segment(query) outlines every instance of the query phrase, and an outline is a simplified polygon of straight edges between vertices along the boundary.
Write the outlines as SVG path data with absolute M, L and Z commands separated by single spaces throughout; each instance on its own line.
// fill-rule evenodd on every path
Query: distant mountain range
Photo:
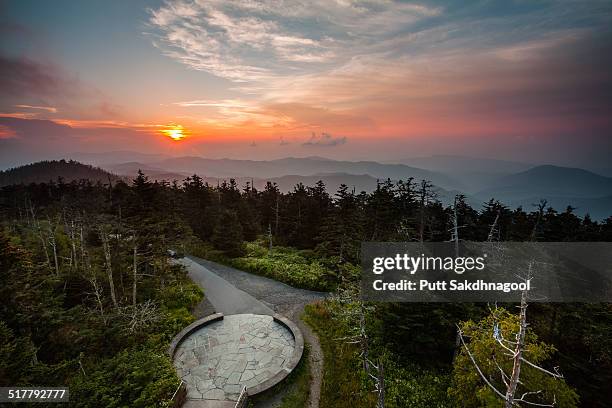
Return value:
M 397 161 L 397 162 L 428 170 L 451 175 L 456 179 L 462 182 L 468 192 L 472 193 L 488 187 L 490 183 L 503 176 L 527 170 L 535 166 L 532 164 L 524 163 L 493 159 L 444 155 L 432 155 L 434 156 L 409 158 Z
M 513 208 L 521 206 L 528 211 L 543 198 L 554 208 L 562 212 L 568 206 L 573 206 L 580 215 L 588 213 L 595 219 L 602 219 L 612 215 L 612 179 L 583 169 L 548 165 L 532 166 L 528 164 L 485 159 L 461 158 L 450 156 L 433 156 L 430 163 L 425 158 L 409 159 L 411 164 L 420 164 L 428 169 L 401 164 L 366 161 L 338 161 L 319 157 L 291 158 L 263 161 L 185 157 L 171 158 L 158 155 L 136 155 L 141 161 L 112 162 L 112 157 L 122 158 L 135 157 L 128 152 L 121 152 L 116 156 L 103 153 L 90 156 L 106 170 L 69 161 L 40 162 L 0 173 L 0 184 L 36 182 L 54 180 L 59 176 L 68 181 L 75 179 L 88 178 L 94 181 L 106 181 L 122 177 L 129 180 L 141 169 L 151 180 L 181 180 L 196 173 L 212 186 L 234 177 L 241 186 L 252 181 L 256 188 L 262 189 L 267 181 L 276 183 L 282 191 L 291 191 L 298 182 L 311 187 L 321 179 L 332 196 L 342 183 L 358 191 L 371 191 L 375 189 L 378 181 L 389 178 L 395 181 L 412 177 L 417 181 L 424 179 L 432 181 L 440 200 L 449 205 L 456 193 L 464 193 L 471 205 L 477 208 L 490 199 L 494 198 Z
M 487 200 L 493 197 L 512 207 L 521 206 L 528 210 L 542 199 L 547 199 L 548 205 L 558 210 L 562 210 L 569 206 L 576 207 L 575 212 L 582 215 L 589 213 L 592 217 L 602 219 L 612 215 L 612 178 L 603 176 L 583 169 L 545 165 L 534 167 L 526 171 L 502 177 L 491 183 L 489 187 L 473 195 L 475 200 Z
M 401 163 L 425 169 L 446 173 L 450 172 L 473 173 L 480 173 L 484 172 L 495 173 L 514 173 L 528 169 L 533 166 L 532 164 L 502 160 L 485 158 L 445 155 L 434 155 L 430 156 L 408 158 L 393 162 Z
M 534 167 L 525 171 L 499 178 L 488 188 L 475 195 L 480 196 L 494 196 L 498 198 L 521 199 L 536 196 L 580 197 L 585 198 L 612 195 L 612 178 L 602 176 L 583 169 L 563 167 L 548 165 Z
M 401 164 L 385 164 L 367 161 L 352 162 L 348 161 L 340 161 L 318 158 L 288 158 L 266 161 L 239 160 L 229 159 L 210 159 L 198 157 L 181 157 L 146 163 L 151 166 L 180 174 L 191 174 L 195 173 L 212 177 L 249 177 L 266 179 L 290 175 L 311 176 L 322 173 L 344 173 L 354 175 L 367 175 L 380 179 L 406 179 L 411 176 L 418 180 L 426 179 L 443 188 L 454 188 L 463 186 L 461 182 L 445 174 L 413 167 Z
M 117 151 L 93 153 L 89 153 L 77 152 L 68 154 L 67 157 L 85 163 L 93 164 L 97 166 L 102 166 L 110 164 L 116 164 L 128 162 L 150 162 L 163 160 L 172 157 L 164 154 L 152 154 L 130 151 L 124 150 L 126 151 Z
M 101 182 L 106 183 L 119 180 L 121 177 L 99 168 L 74 161 L 57 160 L 51 161 L 43 161 L 22 166 L 4 171 L 0 171 L 0 187 L 13 184 L 47 183 L 51 181 L 56 182 L 60 178 L 67 183 L 84 179 L 94 182 Z
M 168 171 L 155 166 L 137 162 L 128 162 L 117 164 L 103 166 L 110 172 L 134 178 L 137 174 L 139 170 L 143 171 L 151 180 L 162 180 L 171 181 L 175 180 L 180 181 L 193 174 L 188 172 L 180 173 Z

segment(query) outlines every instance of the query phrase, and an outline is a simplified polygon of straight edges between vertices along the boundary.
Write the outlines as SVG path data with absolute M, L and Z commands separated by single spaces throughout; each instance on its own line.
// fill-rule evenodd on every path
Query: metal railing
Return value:
M 234 408 L 246 408 L 247 404 L 248 395 L 247 392 L 247 387 L 245 386 L 244 385 L 238 399 L 235 404 Z
M 181 380 L 180 384 L 179 385 L 175 391 L 171 399 L 173 408 L 179 408 L 185 403 L 187 396 L 187 391 L 185 383 Z

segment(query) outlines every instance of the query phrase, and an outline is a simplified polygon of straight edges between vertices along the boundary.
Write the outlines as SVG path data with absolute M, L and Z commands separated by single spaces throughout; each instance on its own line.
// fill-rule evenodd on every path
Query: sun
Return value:
M 161 133 L 175 141 L 179 141 L 185 138 L 187 134 L 187 133 L 183 126 L 179 125 L 170 125 L 165 128 L 160 130 Z

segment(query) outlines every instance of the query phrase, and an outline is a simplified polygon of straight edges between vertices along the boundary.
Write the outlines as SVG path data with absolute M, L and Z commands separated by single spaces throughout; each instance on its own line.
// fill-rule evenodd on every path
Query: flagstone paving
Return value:
M 215 321 L 194 331 L 179 344 L 174 355 L 174 363 L 179 376 L 187 384 L 188 399 L 227 400 L 237 400 L 243 387 L 251 388 L 273 377 L 282 370 L 289 370 L 288 363 L 294 351 L 295 343 L 292 333 L 283 325 L 277 322 L 270 315 L 239 314 L 226 316 L 221 320 Z

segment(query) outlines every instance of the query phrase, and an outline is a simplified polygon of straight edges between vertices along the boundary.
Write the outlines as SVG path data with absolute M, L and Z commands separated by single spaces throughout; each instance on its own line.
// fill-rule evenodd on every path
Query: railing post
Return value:
M 243 387 L 240 394 L 238 399 L 235 404 L 234 408 L 246 408 L 248 399 L 247 388 L 248 387 L 244 386 Z
M 181 380 L 180 384 L 179 385 L 175 391 L 171 399 L 173 408 L 180 408 L 185 402 L 187 396 L 187 392 L 185 383 Z

